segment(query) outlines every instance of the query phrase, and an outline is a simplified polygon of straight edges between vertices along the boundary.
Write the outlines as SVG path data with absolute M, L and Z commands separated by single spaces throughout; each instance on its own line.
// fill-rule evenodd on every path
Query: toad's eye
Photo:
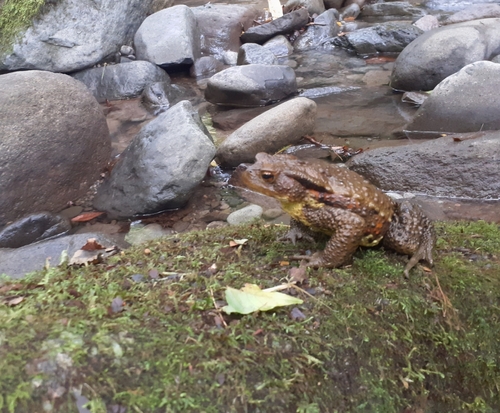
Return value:
M 261 175 L 262 179 L 267 182 L 273 182 L 275 177 L 273 173 L 266 171 L 265 171 L 261 173 Z

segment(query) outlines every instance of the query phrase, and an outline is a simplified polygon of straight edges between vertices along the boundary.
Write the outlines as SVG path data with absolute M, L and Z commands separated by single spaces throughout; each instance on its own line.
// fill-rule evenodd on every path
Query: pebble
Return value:
M 232 213 L 228 216 L 227 221 L 230 225 L 237 225 L 251 222 L 261 217 L 263 213 L 263 209 L 259 205 L 251 204 L 247 206 Z

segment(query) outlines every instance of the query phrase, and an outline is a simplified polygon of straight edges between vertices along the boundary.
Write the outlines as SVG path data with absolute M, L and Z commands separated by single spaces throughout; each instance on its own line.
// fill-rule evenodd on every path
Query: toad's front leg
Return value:
M 335 268 L 343 265 L 349 263 L 354 253 L 360 244 L 365 231 L 365 220 L 360 216 L 350 211 L 343 209 L 333 208 L 325 206 L 321 208 L 304 207 L 302 211 L 304 217 L 314 230 L 331 235 L 330 239 L 327 243 L 325 249 L 310 256 L 296 256 L 299 258 L 308 260 L 307 266 L 316 267 L 323 267 Z

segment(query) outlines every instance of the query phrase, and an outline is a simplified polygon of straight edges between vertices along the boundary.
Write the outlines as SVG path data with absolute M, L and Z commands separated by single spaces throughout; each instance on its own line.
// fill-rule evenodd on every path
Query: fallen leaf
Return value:
M 151 250 L 149 248 L 145 248 L 147 249 L 144 249 L 144 254 L 147 255 L 151 254 Z
M 86 251 L 81 249 L 76 251 L 70 260 L 68 264 L 71 265 L 82 265 L 95 264 L 99 263 L 102 259 L 102 253 L 94 251 Z
M 231 287 L 226 287 L 226 301 L 229 304 L 221 309 L 228 314 L 234 313 L 245 314 L 249 314 L 258 311 L 267 311 L 277 307 L 297 304 L 301 304 L 303 301 L 301 300 L 283 293 L 263 291 L 256 285 L 252 284 L 246 284 L 240 291 Z
M 231 247 L 235 247 L 239 246 L 244 245 L 247 243 L 248 239 L 234 239 L 229 242 L 229 246 Z
M 303 267 L 293 267 L 289 270 L 290 282 L 293 282 L 302 283 L 307 279 L 306 274 L 306 267 L 302 266 Z
M 96 239 L 97 238 L 91 238 L 87 240 L 86 244 L 82 247 L 81 246 L 81 250 L 88 251 L 93 251 L 98 250 L 105 249 L 105 247 L 98 243 Z
M 94 211 L 92 212 L 85 212 L 71 219 L 71 222 L 87 222 L 105 213 L 103 212 Z
M 10 306 L 14 306 L 20 304 L 24 299 L 24 297 L 20 296 L 22 297 L 17 297 L 12 299 L 6 302 Z
M 158 270 L 154 269 L 153 269 L 149 271 L 148 274 L 151 279 L 157 279 L 159 278 L 159 274 Z
M 280 261 L 279 264 L 281 266 L 287 266 L 291 263 L 288 261 Z

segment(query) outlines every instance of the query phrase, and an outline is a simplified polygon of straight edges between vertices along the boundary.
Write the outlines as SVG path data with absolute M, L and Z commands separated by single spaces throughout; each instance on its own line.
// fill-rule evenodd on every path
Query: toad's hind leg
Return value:
M 303 257 L 309 261 L 307 266 L 318 267 L 322 266 L 335 268 L 348 263 L 359 246 L 364 233 L 365 225 L 365 220 L 358 215 L 347 210 L 327 207 L 317 209 L 305 207 L 303 211 L 304 216 L 313 228 L 316 228 L 328 234 L 333 234 L 322 252 L 318 252 L 309 257 Z

